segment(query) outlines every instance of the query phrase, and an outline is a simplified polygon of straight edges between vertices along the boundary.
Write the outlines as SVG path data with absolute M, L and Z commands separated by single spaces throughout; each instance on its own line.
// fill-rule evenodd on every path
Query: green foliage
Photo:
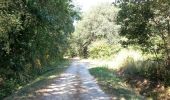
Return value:
M 16 85 L 17 85 L 15 80 L 7 80 L 5 81 L 3 86 L 0 86 L 1 90 L 0 91 L 0 99 L 3 99 L 3 97 L 6 97 L 4 96 L 9 95 L 15 91 L 14 87 L 16 87 Z
M 158 86 L 161 85 L 167 87 L 170 85 L 170 77 L 169 79 L 170 71 L 166 68 L 164 66 L 165 61 L 159 61 L 159 62 L 152 60 L 136 61 L 135 62 L 133 58 L 128 58 L 121 67 L 118 71 L 120 75 L 122 75 L 127 81 L 132 86 L 139 89 L 140 90 L 138 90 L 140 94 L 146 96 L 144 97 L 149 97 L 153 99 L 162 99 L 167 96 L 166 93 L 166 89 L 164 89 L 160 91 Z M 145 81 L 147 82 L 144 82 Z
M 132 60 L 127 60 L 124 66 L 123 65 L 124 72 L 126 75 L 124 76 L 129 76 L 133 77 L 137 75 L 145 78 L 157 83 L 160 83 L 164 85 L 169 86 L 170 84 L 169 78 L 170 72 L 170 68 L 169 70 L 170 64 L 170 16 L 168 12 L 169 12 L 170 8 L 170 1 L 168 0 L 141 0 L 137 1 L 129 0 L 121 0 L 119 6 L 121 9 L 118 15 L 118 22 L 121 26 L 120 33 L 120 35 L 125 36 L 127 39 L 121 43 L 125 45 L 133 44 L 140 45 L 142 50 L 146 53 L 151 53 L 155 55 L 155 57 L 153 58 L 149 58 L 150 60 L 138 61 L 136 62 Z
M 116 23 L 116 19 L 119 9 L 115 7 L 115 6 L 108 3 L 109 4 L 102 4 L 98 5 L 90 10 L 90 11 L 84 14 L 83 13 L 82 20 L 79 21 L 76 26 L 76 30 L 73 34 L 73 40 L 76 45 L 77 45 L 75 49 L 77 50 L 78 49 L 80 57 L 81 56 L 87 56 L 88 54 L 88 48 L 91 43 L 97 40 L 106 39 L 109 44 L 114 44 L 118 43 L 119 39 L 118 40 L 119 36 L 118 33 L 119 27 Z
M 168 76 L 170 75 L 170 71 L 164 67 L 164 61 L 159 61 L 159 62 L 152 60 L 138 61 L 134 61 L 134 59 L 129 57 L 129 58 L 126 59 L 120 69 L 124 72 L 121 72 L 126 75 L 124 76 L 131 77 L 135 77 L 137 75 L 141 77 L 146 78 L 153 81 L 154 82 L 159 82 L 165 85 L 170 85 L 169 77 Z
M 38 75 L 33 78 L 32 79 L 29 83 L 30 84 L 23 85 L 25 86 L 20 86 L 18 90 L 12 95 L 4 99 L 10 100 L 15 98 L 20 99 L 28 99 L 28 97 L 36 92 L 36 90 L 37 90 L 41 87 L 48 85 L 49 83 L 55 79 L 67 68 L 70 63 L 70 61 L 68 60 L 62 60 L 64 61 L 57 62 L 53 62 L 52 66 L 51 66 L 44 68 L 44 71 L 43 71 Z
M 95 59 L 93 58 L 99 59 L 103 59 L 112 58 L 116 52 L 120 50 L 120 46 L 116 46 L 115 44 L 115 46 L 107 43 L 108 42 L 100 41 L 95 41 L 97 42 L 93 42 L 89 47 L 89 57 Z
M 63 56 L 68 46 L 68 38 L 74 30 L 73 21 L 78 18 L 78 13 L 74 6 L 72 5 L 70 0 L 50 0 L 46 1 L 38 0 L 0 0 L 1 7 L 0 8 L 0 76 L 3 80 L 3 85 L 8 84 L 8 81 L 11 80 L 15 81 L 17 84 L 21 85 L 26 83 L 35 76 L 43 71 L 44 67 L 50 65 L 50 62 L 62 59 Z M 10 85 L 15 89 L 18 86 Z M 13 89 L 6 89 L 8 90 L 12 91 Z
M 113 98 L 120 99 L 129 99 L 127 100 L 136 99 L 134 100 L 143 99 L 140 96 L 135 93 L 133 89 L 132 89 L 127 85 L 126 84 L 122 78 L 117 76 L 115 71 L 107 68 L 106 66 L 101 66 L 103 67 L 98 67 L 90 69 L 90 73 L 96 77 L 99 84 L 105 91 L 113 95 L 115 97 Z
M 28 87 L 29 87 L 29 84 L 39 83 L 38 82 L 46 79 L 50 75 L 57 74 L 61 74 L 59 73 L 63 72 L 70 62 L 67 60 L 59 60 L 61 61 L 56 61 L 49 66 L 44 67 L 41 69 L 31 69 L 33 70 L 29 71 L 29 75 L 25 71 L 25 75 L 24 73 L 18 74 L 22 77 L 16 77 L 18 78 L 12 77 L 10 78 L 12 79 L 7 79 L 3 81 L 3 83 L 0 87 L 1 88 L 0 93 L 0 99 L 4 99 L 3 98 L 10 95 L 15 92 L 23 86 Z M 21 88 L 20 92 L 22 90 Z
M 141 0 L 141 1 L 121 0 L 121 2 L 119 5 L 119 6 L 121 9 L 118 15 L 118 22 L 121 26 L 121 29 L 120 34 L 127 37 L 129 39 L 125 41 L 122 43 L 126 45 L 131 44 L 135 44 L 140 45 L 142 46 L 142 50 L 146 52 L 151 52 L 155 54 L 155 55 L 159 54 L 163 54 L 161 59 L 167 60 L 167 63 L 170 63 L 169 62 L 169 55 L 170 57 L 169 47 L 170 27 L 169 23 L 170 21 L 168 12 L 170 8 L 170 4 L 169 0 L 155 0 L 151 1 L 149 0 L 145 1 Z M 166 65 L 168 66 L 170 64 L 168 64 Z

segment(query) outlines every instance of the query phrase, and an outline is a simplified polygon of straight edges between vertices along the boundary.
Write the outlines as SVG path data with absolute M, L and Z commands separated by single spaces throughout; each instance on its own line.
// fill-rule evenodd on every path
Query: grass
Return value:
M 47 85 L 48 84 L 60 75 L 68 66 L 70 62 L 68 60 L 64 60 L 66 61 L 63 61 L 57 65 L 50 68 L 51 69 L 45 72 L 45 73 L 40 76 L 39 75 L 36 79 L 24 86 L 21 86 L 15 93 L 10 96 L 4 99 L 7 100 L 11 100 L 16 97 L 18 97 L 23 100 L 31 95 L 33 95 L 35 90 L 36 90 Z
M 143 98 L 140 96 L 136 93 L 135 93 L 133 89 L 128 86 L 124 80 L 125 79 L 121 79 L 123 78 L 117 76 L 115 71 L 107 68 L 108 67 L 98 67 L 90 69 L 90 73 L 97 79 L 98 83 L 101 87 L 102 89 L 108 93 L 113 96 L 113 98 L 120 100 L 119 99 L 125 100 L 123 99 L 128 100 L 140 100 Z
M 130 57 L 123 61 L 121 66 L 117 68 L 113 67 L 109 67 L 102 65 L 104 67 L 99 67 L 91 69 L 90 70 L 91 74 L 95 76 L 98 81 L 98 82 L 103 89 L 109 93 L 116 96 L 119 99 L 123 97 L 124 98 L 128 100 L 134 99 L 138 98 L 138 95 L 135 97 L 136 94 L 132 91 L 136 91 L 137 93 L 138 94 L 143 96 L 147 100 L 169 100 L 170 98 L 170 93 L 169 82 L 170 84 L 169 78 L 170 72 L 169 70 L 165 70 L 166 67 L 163 66 L 163 63 L 156 63 L 158 62 L 148 60 L 144 61 L 135 61 L 132 57 L 131 59 Z
M 169 77 L 170 73 L 169 69 L 166 68 L 166 66 L 164 66 L 164 62 L 162 62 L 160 61 L 159 63 L 155 61 L 150 60 L 142 61 L 135 61 L 131 58 L 130 58 L 125 61 L 123 66 L 121 66 L 121 69 L 117 72 L 120 72 L 120 75 L 125 78 L 128 82 L 133 88 L 137 89 L 140 94 L 143 95 L 150 100 L 165 100 L 170 99 L 170 90 L 169 92 L 170 80 L 169 82 L 170 78 Z
M 104 90 L 108 91 L 112 94 L 114 94 L 119 97 L 121 98 L 121 96 L 127 99 L 131 99 L 130 95 L 127 93 L 131 93 L 132 89 L 128 88 L 130 87 L 137 91 L 139 95 L 145 96 L 145 99 L 150 100 L 169 100 L 170 98 L 170 70 L 163 59 L 155 59 L 153 54 L 147 54 L 149 53 L 143 54 L 141 51 L 137 50 L 133 50 L 133 48 L 128 48 L 130 49 L 123 49 L 118 52 L 111 61 L 105 61 L 103 60 L 98 62 L 94 67 L 99 66 L 104 66 L 91 69 L 90 70 L 92 75 L 94 75 L 97 79 L 99 83 L 104 89 Z M 120 83 L 124 85 L 124 87 L 120 87 Z M 107 69 L 107 66 L 104 65 L 109 65 Z M 119 75 L 117 77 L 116 73 L 117 74 Z

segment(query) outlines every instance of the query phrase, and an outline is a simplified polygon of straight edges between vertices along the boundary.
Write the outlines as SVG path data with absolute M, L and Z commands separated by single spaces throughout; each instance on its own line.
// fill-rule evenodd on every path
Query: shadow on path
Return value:
M 89 73 L 88 69 L 85 67 L 89 66 L 85 63 L 80 62 L 77 60 L 78 61 L 73 61 L 73 62 L 67 70 L 62 74 L 61 74 L 59 78 L 55 79 L 47 84 L 33 91 L 25 96 L 16 96 L 12 99 L 15 100 L 110 100 L 110 96 L 109 98 L 99 87 L 94 79 Z M 53 77 L 52 75 L 51 77 Z

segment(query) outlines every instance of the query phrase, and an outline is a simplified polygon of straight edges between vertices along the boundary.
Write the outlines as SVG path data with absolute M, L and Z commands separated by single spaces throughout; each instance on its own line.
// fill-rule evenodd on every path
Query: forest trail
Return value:
M 28 100 L 110 100 L 110 97 L 103 92 L 97 84 L 95 80 L 90 74 L 87 68 L 88 66 L 88 64 L 84 62 L 74 61 L 72 63 L 66 71 L 62 74 L 61 74 L 59 78 L 55 79 L 50 83 L 46 86 L 35 91 L 34 92 L 36 93 L 32 93 L 32 95 L 25 98 L 19 97 L 12 98 L 15 100 L 23 100 L 21 99 Z

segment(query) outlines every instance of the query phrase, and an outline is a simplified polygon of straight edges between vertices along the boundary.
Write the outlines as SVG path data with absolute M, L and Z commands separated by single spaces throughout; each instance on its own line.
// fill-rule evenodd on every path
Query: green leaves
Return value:
M 38 72 L 45 66 L 49 65 L 51 61 L 62 59 L 63 56 L 68 46 L 68 38 L 70 35 L 70 33 L 74 31 L 73 21 L 78 15 L 77 11 L 72 4 L 70 0 L 50 0 L 46 1 L 40 0 L 8 0 L 9 3 L 0 8 L 0 71 L 0 76 L 4 76 L 1 78 L 8 80 L 9 78 L 19 80 L 27 80 L 27 79 L 32 71 Z M 1 1 L 6 3 L 6 0 L 1 0 Z M 9 74 L 3 73 L 9 71 Z M 18 81 L 19 84 L 23 81 Z M 23 75 L 26 77 L 19 77 Z M 25 70 L 32 69 L 28 71 Z M 29 69 L 28 66 L 26 66 L 29 65 Z
M 148 51 L 155 52 L 155 54 L 162 54 L 160 53 L 166 54 L 165 56 L 169 55 L 168 47 L 167 43 L 168 39 L 168 27 L 169 27 L 167 23 L 170 22 L 166 19 L 169 18 L 169 14 L 166 13 L 170 10 L 169 4 L 170 4 L 168 0 L 160 1 L 162 0 L 155 1 L 151 1 L 135 2 L 129 1 L 128 4 L 126 0 L 123 0 L 119 6 L 122 9 L 119 11 L 118 18 L 118 22 L 121 26 L 121 28 L 120 35 L 124 36 L 128 38 L 128 41 L 126 41 L 126 44 L 134 44 L 141 45 L 144 51 Z M 154 49 L 154 47 L 157 47 L 157 49 Z M 153 38 L 155 39 L 157 40 L 153 40 Z M 166 57 L 164 58 L 169 58 L 167 57 Z M 162 47 L 163 44 L 163 49 Z
M 132 39 L 139 38 L 137 39 L 139 40 L 134 42 L 141 43 L 147 41 L 148 37 L 150 33 L 150 31 L 149 27 L 147 23 L 152 16 L 151 16 L 149 5 L 145 4 L 145 5 L 142 3 L 138 4 L 134 3 L 130 3 L 126 4 L 127 3 L 122 3 L 120 7 L 121 7 L 121 9 L 118 16 L 118 21 L 120 24 L 122 28 L 121 27 L 121 31 L 120 34 L 124 36 L 127 36 L 129 40 L 130 39 Z M 143 37 L 145 38 L 142 38 Z
M 85 49 L 89 47 L 89 46 L 92 42 L 104 39 L 108 41 L 107 42 L 111 44 L 118 43 L 119 39 L 118 41 L 119 36 L 118 33 L 120 26 L 119 27 L 116 23 L 117 12 L 118 14 L 119 9 L 115 7 L 115 6 L 108 3 L 105 4 L 102 4 L 98 5 L 90 10 L 89 12 L 83 14 L 82 18 L 83 19 L 79 21 L 76 26 L 76 30 L 73 34 L 74 41 L 76 42 L 77 46 L 78 47 L 74 49 L 76 50 L 78 48 L 80 52 L 78 53 L 81 55 L 85 55 L 81 53 L 85 52 L 84 51 L 84 50 L 87 52 Z

